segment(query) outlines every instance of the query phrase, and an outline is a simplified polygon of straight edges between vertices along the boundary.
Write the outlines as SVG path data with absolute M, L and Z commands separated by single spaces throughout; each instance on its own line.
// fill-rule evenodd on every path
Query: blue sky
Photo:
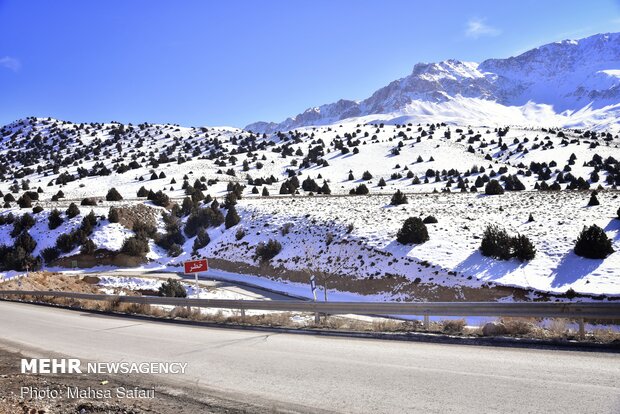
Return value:
M 391 81 L 409 74 L 414 64 L 451 58 L 479 61 L 492 57 L 507 57 L 551 41 L 584 37 L 595 33 L 620 31 L 620 0 L 586 1 L 445 1 L 439 2 L 403 0 L 162 1 L 149 0 L 61 1 L 0 0 L 0 125 L 29 115 L 54 117 L 74 121 L 168 122 L 186 125 L 229 125 L 241 127 L 256 120 L 279 121 L 313 106 L 331 102 L 341 98 L 362 99 Z

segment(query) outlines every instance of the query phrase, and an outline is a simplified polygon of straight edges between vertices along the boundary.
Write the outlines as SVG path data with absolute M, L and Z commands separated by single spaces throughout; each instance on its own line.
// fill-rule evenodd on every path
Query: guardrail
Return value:
M 126 296 L 53 291 L 2 290 L 0 296 L 11 296 L 57 297 L 99 301 L 108 301 L 112 300 L 124 303 L 181 306 L 243 310 L 294 311 L 334 314 L 387 315 L 454 316 L 493 316 L 516 317 L 554 318 L 620 320 L 620 302 L 604 302 L 600 303 L 586 302 L 515 302 L 511 303 L 493 302 L 330 302 L 322 302 L 287 300 L 236 300 L 202 299 L 144 296 Z

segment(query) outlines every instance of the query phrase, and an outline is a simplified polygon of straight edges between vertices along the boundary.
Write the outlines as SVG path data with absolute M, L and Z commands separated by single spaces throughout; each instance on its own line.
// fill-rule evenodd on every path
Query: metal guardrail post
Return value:
M 425 311 L 424 314 L 424 327 L 426 331 L 430 330 L 430 316 L 428 311 Z
M 313 309 L 314 307 L 314 322 L 316 325 L 320 324 L 320 314 L 316 308 L 316 300 L 312 303 L 314 304 Z
M 581 340 L 585 340 L 585 323 L 584 318 L 580 318 L 578 321 L 579 325 L 579 339 Z

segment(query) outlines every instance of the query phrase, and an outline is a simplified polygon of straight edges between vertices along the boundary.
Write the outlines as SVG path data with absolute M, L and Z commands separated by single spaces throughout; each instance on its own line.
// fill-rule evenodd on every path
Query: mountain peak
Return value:
M 620 33 L 603 33 L 576 40 L 564 40 L 543 45 L 515 56 L 503 59 L 488 59 L 479 64 L 451 59 L 439 62 L 415 64 L 410 75 L 392 82 L 376 91 L 368 98 L 358 102 L 342 99 L 334 103 L 314 107 L 281 123 L 269 123 L 261 122 L 248 125 L 246 129 L 258 132 L 270 132 L 312 125 L 322 125 L 354 117 L 372 116 L 384 119 L 400 119 L 404 116 L 414 118 L 419 115 L 428 115 L 429 108 L 438 108 L 430 104 L 444 104 L 443 108 L 457 98 L 491 101 L 507 107 L 522 107 L 529 104 L 539 104 L 551 106 L 555 112 L 567 111 L 576 112 L 584 108 L 599 109 L 620 103 Z M 471 118 L 474 123 L 488 124 L 489 120 Z

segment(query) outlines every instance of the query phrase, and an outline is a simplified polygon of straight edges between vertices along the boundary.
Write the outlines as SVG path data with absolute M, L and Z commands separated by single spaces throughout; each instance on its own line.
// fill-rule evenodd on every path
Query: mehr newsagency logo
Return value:
M 83 363 L 80 359 L 72 358 L 36 358 L 32 359 L 21 359 L 21 374 L 65 374 L 69 375 L 82 374 L 159 374 L 180 375 L 185 374 L 188 364 L 184 362 L 129 362 L 125 361 L 111 362 L 89 362 Z M 113 388 L 105 388 L 68 386 L 61 388 L 22 386 L 20 390 L 20 397 L 31 399 L 100 399 L 116 398 L 151 399 L 155 398 L 155 388 L 127 387 L 121 386 Z

